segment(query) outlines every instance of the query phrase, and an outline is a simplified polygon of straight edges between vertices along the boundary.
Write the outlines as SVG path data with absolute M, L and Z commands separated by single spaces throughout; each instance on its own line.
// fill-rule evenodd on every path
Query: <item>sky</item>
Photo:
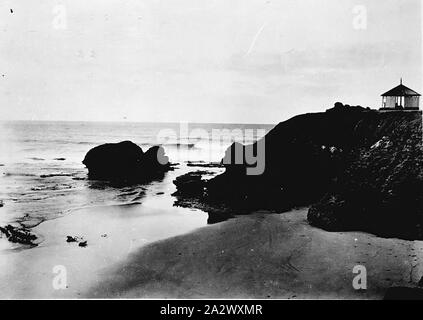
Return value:
M 398 84 L 401 76 L 405 85 L 422 93 L 422 72 L 421 9 L 420 0 L 195 0 L 2 0 L 0 4 L 0 120 L 136 121 L 246 123 L 277 123 L 300 113 L 324 111 L 338 101 L 348 104 L 380 108 L 380 95 Z

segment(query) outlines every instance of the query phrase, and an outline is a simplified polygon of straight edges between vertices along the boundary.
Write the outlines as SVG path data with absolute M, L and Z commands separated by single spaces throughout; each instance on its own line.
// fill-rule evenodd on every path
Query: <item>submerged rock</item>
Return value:
M 98 146 L 90 150 L 84 158 L 83 163 L 88 169 L 88 175 L 90 179 L 101 180 L 134 181 L 139 182 L 157 178 L 163 175 L 164 172 L 168 171 L 171 167 L 162 147 L 158 146 L 152 147 L 144 153 L 142 149 L 137 145 L 130 141 L 125 141 L 118 143 L 109 143 Z

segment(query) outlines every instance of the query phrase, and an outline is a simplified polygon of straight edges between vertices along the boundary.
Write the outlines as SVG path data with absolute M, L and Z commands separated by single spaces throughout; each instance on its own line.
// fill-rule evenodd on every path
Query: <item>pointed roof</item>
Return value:
M 420 94 L 413 90 L 407 87 L 402 84 L 402 80 L 401 78 L 400 85 L 382 94 L 382 96 L 420 96 Z

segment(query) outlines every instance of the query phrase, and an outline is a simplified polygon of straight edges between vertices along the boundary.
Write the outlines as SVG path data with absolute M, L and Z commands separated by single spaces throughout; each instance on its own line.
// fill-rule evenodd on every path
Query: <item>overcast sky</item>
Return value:
M 398 84 L 402 75 L 405 84 L 418 92 L 422 92 L 421 35 L 421 15 L 420 0 L 278 0 L 73 0 L 65 1 L 33 0 L 2 0 L 0 4 L 0 119 L 68 120 L 155 121 L 175 121 L 257 123 L 275 123 L 300 113 L 324 110 L 337 101 L 380 108 L 380 94 Z

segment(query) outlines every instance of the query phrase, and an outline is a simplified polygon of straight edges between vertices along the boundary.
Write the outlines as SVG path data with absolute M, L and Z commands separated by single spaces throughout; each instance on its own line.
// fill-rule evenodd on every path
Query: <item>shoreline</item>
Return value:
M 423 241 L 413 241 L 380 238 L 371 234 L 359 232 L 328 232 L 309 225 L 306 218 L 308 208 L 295 209 L 284 213 L 272 213 L 260 211 L 247 215 L 237 215 L 223 222 L 207 225 L 207 214 L 199 210 L 174 207 L 166 209 L 155 206 L 153 200 L 146 204 L 107 206 L 79 209 L 61 218 L 46 221 L 34 228 L 35 233 L 43 235 L 44 241 L 37 247 L 26 250 L 3 252 L 0 267 L 0 297 L 5 298 L 198 298 L 310 299 L 382 299 L 389 286 L 416 286 L 423 273 Z M 352 285 L 354 265 L 364 265 L 367 270 L 367 290 L 355 290 Z M 67 289 L 55 290 L 51 284 L 56 274 L 52 271 L 55 266 L 65 266 L 67 271 Z M 86 248 L 65 241 L 66 235 L 81 236 L 89 242 Z M 188 226 L 184 217 L 190 210 L 197 221 Z M 151 231 L 151 226 L 160 222 L 164 234 Z
M 141 187 L 123 191 L 117 196 L 137 195 L 137 201 L 117 204 L 103 204 L 70 209 L 64 214 L 41 222 L 30 230 L 40 238 L 39 246 L 30 249 L 2 248 L 0 266 L 0 298 L 193 298 L 318 299 L 381 299 L 391 286 L 416 287 L 423 273 L 423 241 L 412 241 L 381 237 L 361 232 L 330 232 L 311 226 L 307 220 L 307 208 L 295 209 L 281 213 L 260 210 L 247 215 L 231 215 L 231 219 L 208 225 L 210 214 L 200 208 L 174 206 L 176 186 L 172 181 L 185 173 L 204 170 L 203 164 L 190 166 L 188 161 L 175 170 L 167 173 L 164 178 Z M 368 289 L 356 291 L 353 287 L 354 267 L 360 265 L 367 267 Z M 67 275 L 66 287 L 59 290 L 53 286 L 56 267 L 64 267 Z M 217 175 L 223 169 L 209 167 L 211 176 Z M 75 243 L 65 242 L 68 236 L 82 239 Z M 78 246 L 83 241 L 88 242 L 87 247 Z
M 5 299 L 16 298 L 79 298 L 94 283 L 101 282 L 103 272 L 118 262 L 125 261 L 131 253 L 146 244 L 193 230 L 206 224 L 207 215 L 200 212 L 193 212 L 189 219 L 185 218 L 189 213 L 185 210 L 156 208 L 152 205 L 139 204 L 133 205 L 111 206 L 77 210 L 63 217 L 46 221 L 33 229 L 34 233 L 42 235 L 44 240 L 37 246 L 29 249 L 3 250 L 0 266 L 0 297 Z M 58 266 L 66 268 L 67 288 L 58 290 L 54 288 L 53 281 L 57 275 L 53 269 Z M 69 243 L 65 240 L 67 236 L 75 236 L 87 242 L 87 247 L 80 247 L 78 243 Z M 151 227 L 159 223 L 161 224 L 160 231 Z

